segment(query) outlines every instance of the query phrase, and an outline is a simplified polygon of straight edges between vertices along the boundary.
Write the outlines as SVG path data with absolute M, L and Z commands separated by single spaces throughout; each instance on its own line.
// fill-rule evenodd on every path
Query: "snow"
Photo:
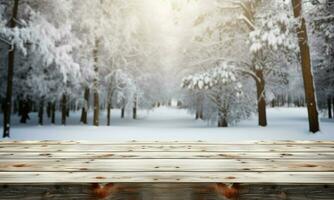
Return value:
M 257 117 L 255 116 L 248 120 L 242 121 L 234 127 L 224 128 L 215 128 L 216 124 L 209 124 L 203 121 L 195 120 L 193 115 L 186 111 L 175 108 L 161 107 L 151 111 L 139 111 L 139 120 L 126 119 L 120 120 L 120 110 L 112 110 L 112 127 L 104 126 L 96 127 L 89 125 L 83 125 L 79 123 L 80 113 L 71 113 L 67 126 L 53 125 L 37 126 L 37 114 L 30 115 L 32 119 L 28 124 L 24 125 L 18 123 L 19 120 L 17 116 L 13 116 L 14 123 L 11 130 L 11 139 L 16 140 L 79 140 L 128 141 L 132 140 L 143 141 L 153 141 L 157 140 L 162 141 L 194 141 L 199 140 L 215 142 L 233 142 L 255 140 L 334 140 L 334 120 L 321 119 L 321 132 L 316 134 L 309 133 L 308 129 L 307 112 L 305 108 L 268 108 L 268 127 L 257 127 Z M 101 113 L 101 124 L 105 124 L 106 113 Z M 89 118 L 91 125 L 92 119 L 91 114 Z

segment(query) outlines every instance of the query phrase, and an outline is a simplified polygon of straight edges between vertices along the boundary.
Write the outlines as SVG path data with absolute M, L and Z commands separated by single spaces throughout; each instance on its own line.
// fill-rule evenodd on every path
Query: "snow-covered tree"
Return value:
M 234 62 L 238 71 L 253 78 L 256 84 L 256 97 L 258 101 L 258 105 L 259 125 L 266 126 L 267 122 L 266 117 L 266 100 L 265 89 L 268 87 L 274 87 L 273 83 L 279 83 L 279 81 L 271 81 L 283 78 L 282 74 L 287 73 L 287 66 L 296 63 L 296 37 L 294 33 L 295 28 L 291 10 L 288 4 L 283 1 L 230 1 L 224 2 L 218 1 L 198 16 L 195 22 L 194 44 L 190 45 L 187 54 L 188 59 L 191 60 L 190 65 L 198 69 L 208 68 L 215 62 L 224 60 Z
M 332 100 L 334 104 L 334 78 L 333 74 L 334 70 L 334 17 L 333 13 L 334 11 L 334 2 L 329 0 L 325 0 L 321 1 L 313 1 L 312 5 L 308 5 L 309 9 L 307 11 L 307 20 L 310 25 L 310 44 L 312 45 L 312 49 L 313 65 L 314 65 L 313 70 L 315 73 L 316 88 L 318 100 L 317 102 L 319 107 L 324 109 L 325 107 L 328 111 L 328 117 L 332 119 Z
M 214 106 L 215 111 L 208 113 L 204 118 L 211 120 L 218 120 L 218 127 L 226 127 L 230 124 L 234 124 L 240 120 L 249 117 L 252 112 L 252 106 L 248 94 L 244 92 L 243 85 L 243 80 L 242 76 L 235 71 L 235 65 L 224 62 L 219 62 L 216 67 L 208 71 L 201 73 L 189 76 L 183 79 L 182 83 L 182 87 L 191 90 L 197 90 L 202 91 L 208 97 L 210 101 Z

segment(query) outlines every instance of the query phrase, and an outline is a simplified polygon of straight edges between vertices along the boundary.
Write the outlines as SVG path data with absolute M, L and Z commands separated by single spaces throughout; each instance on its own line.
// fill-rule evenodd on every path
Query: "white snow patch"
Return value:
M 36 114 L 31 115 L 33 120 L 26 125 L 18 124 L 18 118 L 14 117 L 15 122 L 11 130 L 11 139 L 16 140 L 79 140 L 128 141 L 132 140 L 143 141 L 152 141 L 156 140 L 165 141 L 194 141 L 199 140 L 217 142 L 245 141 L 254 140 L 334 140 L 334 120 L 323 119 L 321 122 L 321 132 L 316 134 L 308 133 L 308 127 L 307 112 L 305 108 L 272 108 L 268 109 L 268 127 L 258 127 L 256 115 L 251 120 L 246 120 L 233 127 L 225 128 L 219 128 L 202 121 L 196 121 L 193 115 L 189 114 L 186 110 L 181 110 L 174 108 L 161 107 L 150 112 L 146 111 L 140 111 L 140 120 L 134 120 L 128 119 L 120 120 L 120 110 L 112 110 L 112 127 L 104 126 L 106 113 L 101 114 L 101 122 L 102 126 L 96 127 L 89 125 L 82 125 L 79 123 L 80 113 L 72 113 L 67 126 L 55 125 L 48 125 L 42 126 L 32 125 L 37 123 Z M 90 114 L 90 125 L 93 117 Z

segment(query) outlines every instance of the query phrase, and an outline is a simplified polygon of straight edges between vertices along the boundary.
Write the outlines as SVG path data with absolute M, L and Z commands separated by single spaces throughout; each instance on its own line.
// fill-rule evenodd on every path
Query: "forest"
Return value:
M 145 121 L 145 115 L 158 116 L 175 114 L 169 117 L 188 116 L 194 124 L 191 128 L 226 127 L 213 130 L 217 132 L 234 128 L 247 121 L 251 122 L 253 128 L 267 127 L 267 133 L 272 130 L 269 114 L 275 109 L 291 110 L 302 113 L 303 128 L 297 131 L 317 133 L 322 130 L 322 122 L 327 130 L 333 130 L 334 96 L 334 0 L 127 0 L 0 0 L 0 117 L 3 130 L 3 137 L 11 137 L 11 129 L 18 127 L 31 127 L 33 132 L 42 127 L 48 127 L 43 131 L 51 131 L 59 126 L 76 128 L 79 133 L 82 127 L 105 127 L 101 132 L 113 134 L 123 134 L 107 127 L 117 127 Z M 168 122 L 171 126 L 178 122 L 177 118 Z M 159 126 L 157 119 L 149 122 Z M 282 126 L 294 126 L 293 122 Z M 274 123 L 279 127 L 279 121 Z

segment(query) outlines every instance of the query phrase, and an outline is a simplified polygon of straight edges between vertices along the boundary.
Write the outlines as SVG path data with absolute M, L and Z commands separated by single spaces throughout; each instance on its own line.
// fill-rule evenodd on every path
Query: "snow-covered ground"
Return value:
M 102 140 L 127 141 L 131 140 L 146 141 L 160 140 L 171 141 L 193 141 L 197 140 L 221 142 L 241 141 L 252 140 L 334 140 L 334 120 L 321 119 L 321 132 L 316 134 L 312 134 L 308 132 L 307 112 L 305 108 L 272 108 L 268 109 L 268 127 L 258 127 L 256 116 L 251 119 L 243 121 L 233 127 L 225 128 L 217 128 L 212 124 L 198 120 L 194 120 L 194 116 L 189 114 L 186 110 L 181 110 L 174 108 L 161 107 L 152 111 L 140 111 L 140 119 L 136 120 L 129 119 L 121 120 L 119 110 L 112 110 L 112 126 L 105 126 L 105 113 L 101 114 L 101 127 L 94 127 L 90 125 L 82 125 L 79 123 L 80 113 L 72 113 L 67 126 L 55 125 L 51 125 L 47 123 L 43 126 L 38 126 L 36 114 L 31 114 L 32 119 L 27 125 L 18 124 L 19 118 L 13 115 L 13 125 L 11 131 L 11 139 L 20 140 Z M 92 120 L 90 116 L 90 123 Z

